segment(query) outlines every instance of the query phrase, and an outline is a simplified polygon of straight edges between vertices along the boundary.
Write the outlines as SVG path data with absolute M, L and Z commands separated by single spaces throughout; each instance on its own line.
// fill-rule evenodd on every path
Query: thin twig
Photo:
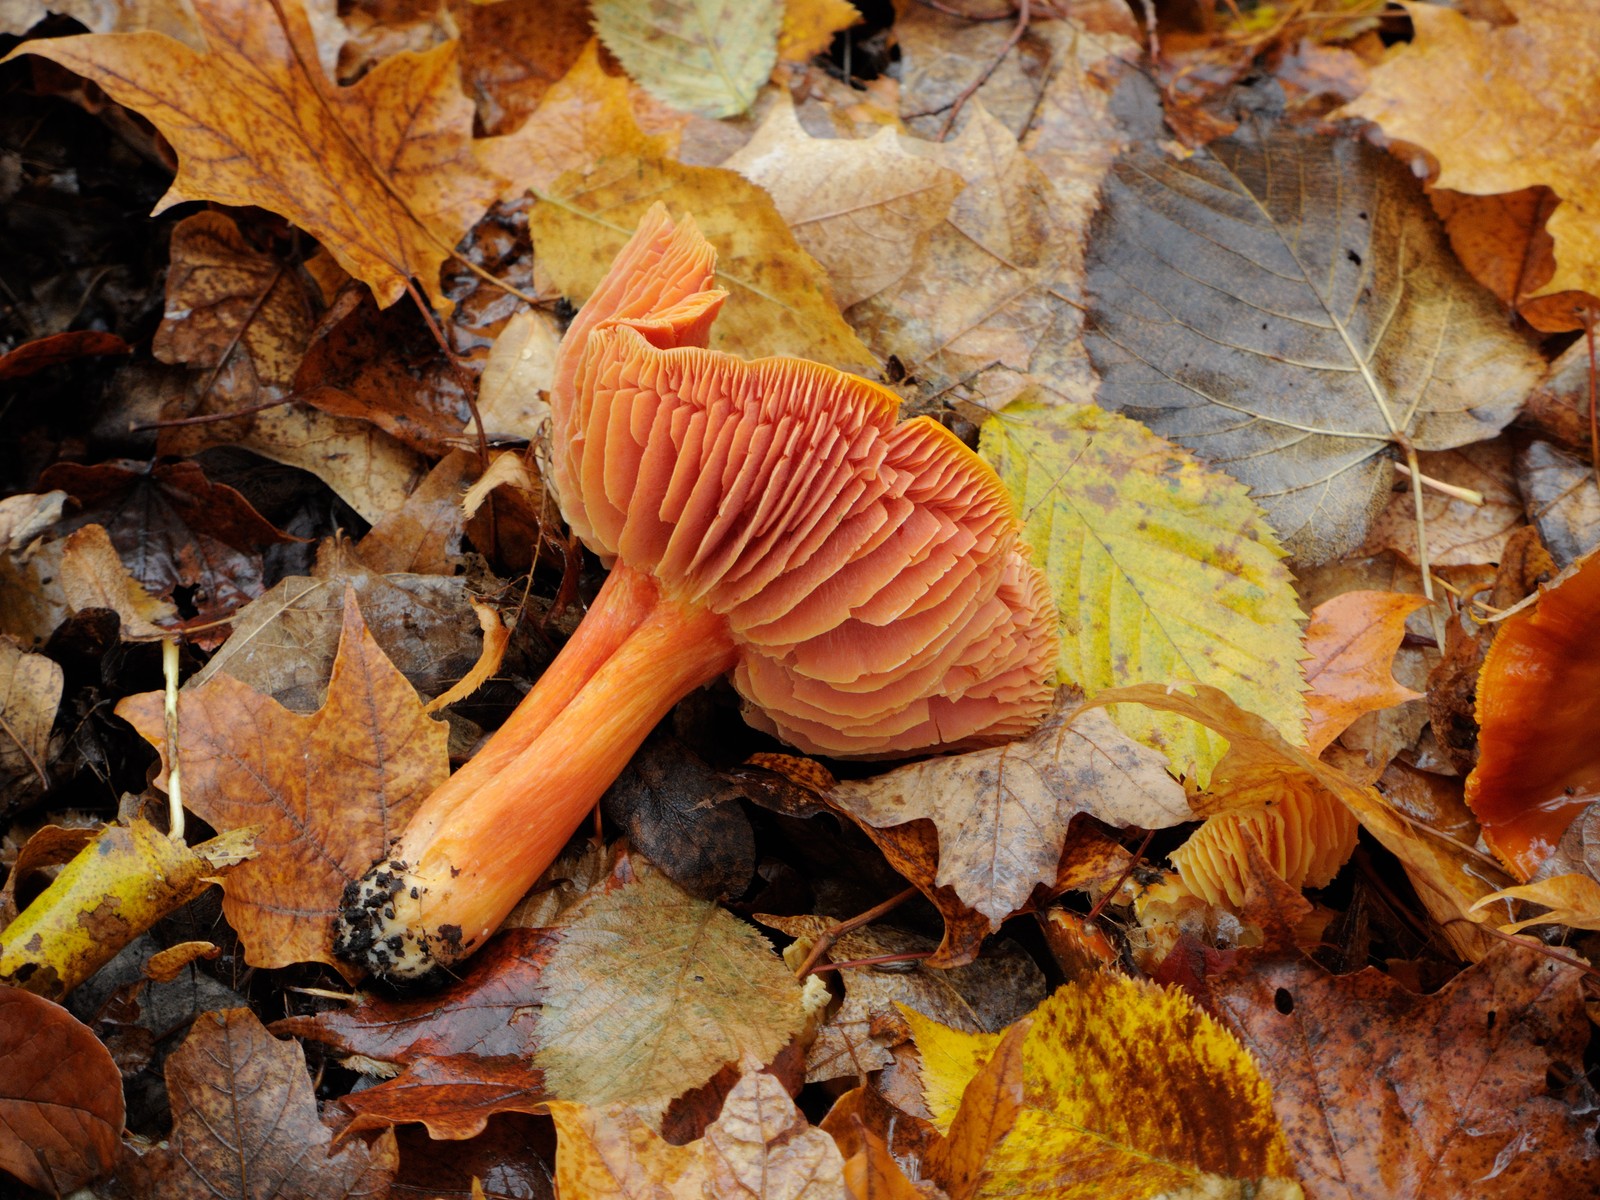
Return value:
M 948 115 L 934 141 L 943 142 L 951 131 L 958 116 L 964 105 L 989 79 L 1026 33 L 1031 17 L 1031 0 L 1020 0 L 1016 10 L 1017 19 L 1011 33 L 989 66 L 957 96 L 950 106 Z
M 911 886 L 880 904 L 852 918 L 829 927 L 821 933 L 807 958 L 795 973 L 797 980 L 803 980 L 816 969 L 817 963 L 840 937 L 875 920 L 891 911 L 917 894 L 918 888 Z

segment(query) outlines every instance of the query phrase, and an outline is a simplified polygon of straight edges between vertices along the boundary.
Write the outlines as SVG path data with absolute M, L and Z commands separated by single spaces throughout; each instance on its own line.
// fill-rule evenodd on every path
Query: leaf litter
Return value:
M 247 1171 L 287 1196 L 449 1194 L 807 1196 L 1585 1194 L 1595 1187 L 1588 1017 L 1600 887 L 1585 751 L 1600 730 L 1566 684 L 1588 658 L 1532 638 L 1509 685 L 1500 666 L 1537 614 L 1585 628 L 1571 568 L 1599 541 L 1586 322 L 1598 263 L 1582 173 L 1592 0 L 1518 0 L 1504 13 L 1411 3 L 1405 29 L 1363 3 L 1341 14 L 1080 3 L 1021 6 L 505 0 L 437 6 L 215 1 L 48 19 L 37 4 L 7 15 L 18 122 L 0 122 L 9 305 L 0 325 L 7 446 L 0 586 L 0 920 L 0 1170 L 47 1194 L 104 1183 L 132 1196 L 230 1194 Z M 484 951 L 414 993 L 363 978 L 331 953 L 330 918 L 425 794 L 475 753 L 568 636 L 601 580 L 544 477 L 559 337 L 641 215 L 658 201 L 698 222 L 721 255 L 719 348 L 748 357 L 797 354 L 865 374 L 984 454 L 1009 492 L 1059 617 L 1059 706 L 1030 739 L 910 764 L 809 760 L 745 726 L 726 689 L 691 695 Z M 1529 804 L 1488 792 L 1508 745 L 1558 779 Z M 191 813 L 182 839 L 161 827 L 170 789 Z

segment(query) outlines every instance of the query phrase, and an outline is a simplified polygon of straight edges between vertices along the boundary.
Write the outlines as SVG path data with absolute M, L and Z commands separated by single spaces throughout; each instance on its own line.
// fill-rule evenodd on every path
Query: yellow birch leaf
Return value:
M 596 33 L 634 79 L 669 105 L 710 118 L 731 117 L 747 110 L 775 67 L 784 9 L 783 0 L 679 0 L 675 3 L 659 3 L 654 0 L 596 0 L 593 6 Z
M 1138 682 L 1196 682 L 1218 688 L 1297 742 L 1305 721 L 1298 600 L 1277 538 L 1243 486 L 1128 419 L 1091 406 L 1047 407 L 1022 399 L 995 416 L 983 427 L 980 450 L 1007 485 L 1020 508 L 1026 538 L 1050 581 L 1061 619 L 1060 675 L 1089 695 Z M 1220 736 L 1178 717 L 1122 706 L 1111 711 L 1125 732 L 1165 752 L 1173 767 L 1204 787 L 1227 745 Z
M 908 1024 L 922 1061 L 921 1074 L 924 1101 L 929 1109 L 931 1121 L 942 1134 L 949 1132 L 967 1085 L 994 1053 L 1004 1034 L 962 1031 L 949 1027 L 904 1005 L 897 1005 Z
M 1180 1191 L 1209 1196 L 1295 1197 L 1301 1194 L 1268 1086 L 1247 1051 L 1183 991 L 1103 974 L 1065 986 L 1017 1025 L 996 1051 L 970 1035 L 925 1021 L 912 1027 L 922 1056 L 975 1064 L 951 1124 L 951 1136 L 930 1154 L 930 1166 L 946 1171 L 945 1186 L 964 1183 L 959 1194 L 972 1197 L 1047 1196 L 1054 1200 L 1135 1200 Z M 1022 1031 L 1019 1055 L 1013 1039 Z

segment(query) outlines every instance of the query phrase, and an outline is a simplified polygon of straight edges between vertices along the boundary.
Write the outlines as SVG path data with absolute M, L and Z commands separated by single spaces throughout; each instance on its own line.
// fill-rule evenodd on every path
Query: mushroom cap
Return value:
M 707 349 L 710 325 L 727 294 L 713 288 L 715 255 L 689 219 L 675 226 L 659 204 L 649 213 L 564 338 L 553 391 L 552 474 L 565 518 L 592 551 L 655 576 L 664 594 L 723 615 L 740 651 L 732 681 L 746 701 L 746 720 L 813 754 L 881 758 L 932 747 L 956 748 L 1008 740 L 1031 729 L 1048 709 L 1053 694 L 1056 618 L 1045 581 L 1028 559 L 1010 497 L 993 470 L 952 434 L 927 418 L 898 423 L 898 396 L 874 383 L 817 363 L 780 357 L 749 361 Z
M 1466 783 L 1465 800 L 1480 822 L 1488 845 L 1525 881 L 1552 850 L 1580 809 L 1600 796 L 1600 653 L 1595 643 L 1596 614 L 1600 612 L 1600 549 L 1587 554 L 1543 590 L 1534 608 L 1514 613 L 1501 624 L 1480 671 L 1476 704 L 1479 758 Z

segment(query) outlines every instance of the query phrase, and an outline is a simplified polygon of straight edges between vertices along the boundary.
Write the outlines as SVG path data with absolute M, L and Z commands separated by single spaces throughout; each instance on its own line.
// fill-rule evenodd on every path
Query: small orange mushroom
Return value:
M 1526 882 L 1550 853 L 1580 809 L 1600 797 L 1600 642 L 1596 638 L 1600 608 L 1600 551 L 1592 551 L 1541 592 L 1535 605 L 1504 620 L 1480 670 L 1476 706 L 1479 727 L 1479 759 L 1466 784 L 1465 800 L 1479 820 L 1486 842 L 1514 873 Z
M 869 758 L 995 744 L 1029 731 L 1051 704 L 1056 620 L 1045 582 L 1026 556 L 1009 496 L 992 470 L 947 430 L 924 418 L 897 424 L 897 397 L 873 382 L 790 357 L 748 361 L 704 348 L 725 293 L 713 288 L 715 253 L 688 219 L 675 226 L 659 205 L 649 213 L 564 337 L 553 387 L 552 481 L 570 526 L 612 571 L 576 634 L 515 712 L 476 757 L 426 800 L 387 857 L 347 890 L 336 941 L 341 954 L 386 975 L 412 978 L 467 955 L 484 941 L 554 858 L 654 725 L 687 693 L 730 672 L 749 722 L 810 753 Z

